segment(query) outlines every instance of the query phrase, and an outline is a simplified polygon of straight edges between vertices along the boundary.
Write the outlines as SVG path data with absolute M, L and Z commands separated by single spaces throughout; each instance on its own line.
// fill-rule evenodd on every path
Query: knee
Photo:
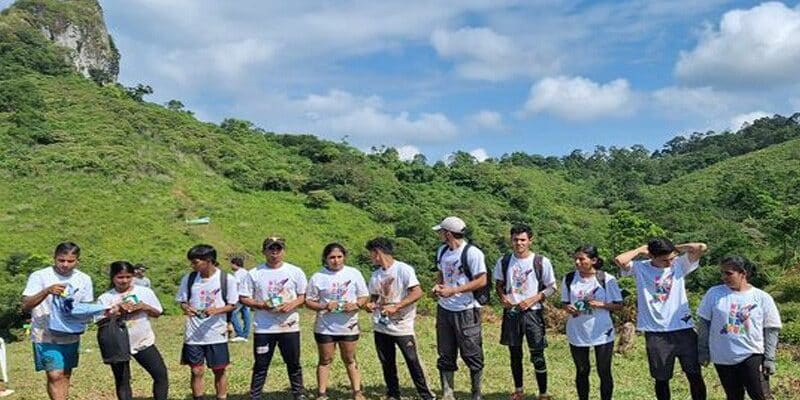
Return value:
M 59 383 L 65 381 L 69 379 L 69 376 L 62 370 L 58 370 L 54 371 L 48 371 L 46 375 L 47 375 L 47 380 L 50 382 L 55 383 Z
M 321 354 L 319 355 L 318 364 L 320 366 L 324 366 L 324 367 L 328 366 L 332 363 L 333 359 L 334 358 L 330 355 L 325 355 Z
M 342 360 L 345 365 L 348 366 L 356 364 L 356 359 L 355 354 L 342 354 L 341 357 Z
M 200 366 L 201 367 L 192 367 L 191 370 L 191 374 L 192 378 L 202 378 L 204 375 L 205 370 L 204 367 Z
M 546 372 L 547 368 L 546 367 L 546 362 L 543 350 L 535 350 L 531 352 L 531 361 L 533 364 L 536 372 Z

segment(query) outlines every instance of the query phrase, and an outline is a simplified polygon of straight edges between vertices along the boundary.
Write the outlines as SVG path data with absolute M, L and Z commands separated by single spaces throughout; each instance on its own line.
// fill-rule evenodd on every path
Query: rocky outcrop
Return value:
M 106 27 L 101 7 L 96 0 L 26 0 L 18 2 L 15 6 L 22 8 L 29 12 L 30 17 L 28 21 L 48 39 L 60 46 L 68 50 L 69 61 L 79 73 L 102 84 L 115 82 L 118 76 L 120 56 Z

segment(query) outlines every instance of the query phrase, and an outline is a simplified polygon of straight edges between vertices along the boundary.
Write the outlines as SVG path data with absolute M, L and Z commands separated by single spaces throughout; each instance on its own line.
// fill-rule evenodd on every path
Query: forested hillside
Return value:
M 248 266 L 260 261 L 259 246 L 265 234 L 278 233 L 288 238 L 288 259 L 310 272 L 318 268 L 320 248 L 329 241 L 340 241 L 353 250 L 348 263 L 370 270 L 362 243 L 372 235 L 396 237 L 401 258 L 417 266 L 424 284 L 429 284 L 436 236 L 429 227 L 452 213 L 466 219 L 472 237 L 494 261 L 506 248 L 507 228 L 514 222 L 529 222 L 536 232 L 535 249 L 552 256 L 559 274 L 571 268 L 570 251 L 583 242 L 597 243 L 608 257 L 659 233 L 681 240 L 706 241 L 712 249 L 704 263 L 713 263 L 727 253 L 742 253 L 756 260 L 764 273 L 758 283 L 792 285 L 800 231 L 800 115 L 763 118 L 739 132 L 706 132 L 677 137 L 655 151 L 642 148 L 598 148 L 592 153 L 576 151 L 562 157 L 515 153 L 481 162 L 464 152 L 456 152 L 448 163 L 430 163 L 420 155 L 412 161 L 401 161 L 395 148 L 383 148 L 365 153 L 345 143 L 326 142 L 313 136 L 271 132 L 234 116 L 217 124 L 201 123 L 177 100 L 161 105 L 147 102 L 146 95 L 159 88 L 110 84 L 108 74 L 81 75 L 72 67 L 69 52 L 43 37 L 40 24 L 64 24 L 79 14 L 74 7 L 100 7 L 93 1 L 25 0 L 0 13 L 0 215 L 4 228 L 0 232 L 0 326 L 19 326 L 18 301 L 27 273 L 47 262 L 52 247 L 61 240 L 72 240 L 83 246 L 82 269 L 92 275 L 98 290 L 108 284 L 103 270 L 114 259 L 148 263 L 156 289 L 169 299 L 181 274 L 188 268 L 183 256 L 190 245 L 206 241 L 226 253 L 248 254 Z M 697 292 L 718 281 L 714 267 L 694 277 L 693 287 Z M 188 225 L 187 220 L 203 216 L 211 217 L 210 225 Z M 81 26 L 103 22 L 82 16 Z M 798 300 L 787 295 L 781 301 Z

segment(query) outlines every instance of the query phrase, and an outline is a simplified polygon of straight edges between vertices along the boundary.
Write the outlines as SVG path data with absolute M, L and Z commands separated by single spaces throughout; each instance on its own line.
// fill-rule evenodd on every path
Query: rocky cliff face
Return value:
M 119 62 L 120 56 L 106 27 L 101 7 L 96 0 L 20 0 L 13 6 L 28 11 L 27 22 L 42 33 L 47 39 L 68 50 L 69 61 L 79 73 L 102 84 L 115 82 L 119 72 Z

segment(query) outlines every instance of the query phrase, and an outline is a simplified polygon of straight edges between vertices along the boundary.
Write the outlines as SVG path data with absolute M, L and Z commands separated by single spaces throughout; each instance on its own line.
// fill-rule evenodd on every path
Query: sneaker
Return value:
M 512 400 L 524 400 L 525 394 L 524 396 L 524 392 L 518 391 L 516 391 L 512 393 L 509 399 Z
M 234 337 L 229 340 L 231 342 L 247 342 L 248 340 L 248 339 L 244 337 L 240 337 L 236 336 L 238 337 Z

